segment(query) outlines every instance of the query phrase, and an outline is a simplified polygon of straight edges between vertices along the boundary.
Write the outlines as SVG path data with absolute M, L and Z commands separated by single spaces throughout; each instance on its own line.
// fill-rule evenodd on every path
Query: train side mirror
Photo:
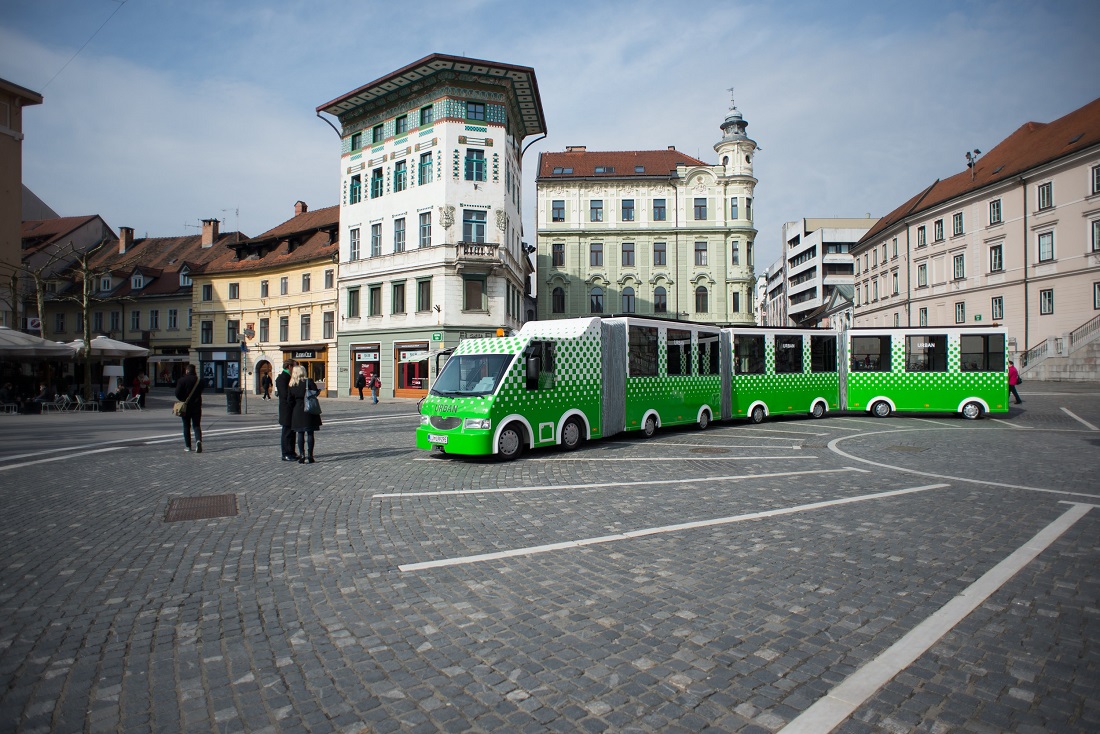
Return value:
M 525 368 L 526 388 L 531 391 L 538 391 L 538 380 L 541 369 L 541 359 L 536 356 L 531 356 L 526 359 Z

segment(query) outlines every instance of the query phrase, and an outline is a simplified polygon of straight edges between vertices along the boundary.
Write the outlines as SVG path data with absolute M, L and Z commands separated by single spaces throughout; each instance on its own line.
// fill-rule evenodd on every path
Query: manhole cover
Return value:
M 170 500 L 165 516 L 165 522 L 206 519 L 235 516 L 238 514 L 236 494 L 217 495 L 177 498 Z
M 722 454 L 729 453 L 729 449 L 717 447 L 698 447 L 689 450 L 691 453 L 702 454 Z
M 928 450 L 927 448 L 912 446 L 897 445 L 888 447 L 888 450 L 903 452 L 909 452 L 913 453 L 922 452 Z

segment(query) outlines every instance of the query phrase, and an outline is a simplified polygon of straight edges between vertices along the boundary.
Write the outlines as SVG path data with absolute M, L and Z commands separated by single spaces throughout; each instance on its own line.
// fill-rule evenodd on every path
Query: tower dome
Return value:
M 747 138 L 746 131 L 748 123 L 744 119 L 742 115 L 731 99 L 731 107 L 729 112 L 720 127 L 723 132 L 723 140 L 742 139 Z

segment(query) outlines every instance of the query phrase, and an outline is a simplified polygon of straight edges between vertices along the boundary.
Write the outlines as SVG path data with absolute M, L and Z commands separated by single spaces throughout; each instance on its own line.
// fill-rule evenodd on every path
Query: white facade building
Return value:
M 783 224 L 786 311 L 789 325 L 809 327 L 822 325 L 823 310 L 839 287 L 852 287 L 854 282 L 853 263 L 850 249 L 878 222 L 878 218 L 807 218 Z
M 518 328 L 524 320 L 524 298 L 530 266 L 522 246 L 521 191 L 523 140 L 546 132 L 534 69 L 495 62 L 434 54 L 316 108 L 339 119 L 342 148 L 340 163 L 341 188 L 338 345 L 340 394 L 350 394 L 357 373 L 381 373 L 384 395 L 423 397 L 436 370 L 432 355 L 468 336 L 494 335 L 497 328 Z

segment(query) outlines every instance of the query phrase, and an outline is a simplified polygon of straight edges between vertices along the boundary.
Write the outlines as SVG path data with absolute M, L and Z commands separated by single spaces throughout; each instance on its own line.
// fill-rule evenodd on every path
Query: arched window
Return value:
M 635 313 L 635 290 L 631 287 L 625 287 L 622 292 L 622 313 Z
M 604 312 L 604 307 L 603 300 L 604 296 L 602 288 L 595 287 L 591 290 L 590 297 L 590 312 L 596 314 Z
M 565 313 L 565 298 L 564 289 L 561 287 L 557 287 L 553 289 L 552 296 L 552 312 L 556 314 L 561 314 Z
M 698 286 L 695 291 L 695 309 L 697 313 L 708 313 L 708 292 L 705 286 Z
M 654 313 L 667 313 L 667 295 L 665 287 L 658 286 L 654 291 Z

